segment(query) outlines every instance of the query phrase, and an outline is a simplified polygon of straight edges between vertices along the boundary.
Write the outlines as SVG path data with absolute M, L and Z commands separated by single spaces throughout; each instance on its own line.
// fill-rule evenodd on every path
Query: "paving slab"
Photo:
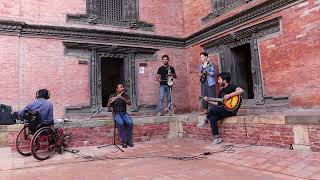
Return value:
M 57 154 L 49 160 L 43 161 L 38 161 L 32 157 L 23 157 L 16 152 L 12 152 L 9 148 L 0 148 L 0 179 L 7 180 L 29 179 L 32 180 L 44 179 L 49 180 L 87 180 L 91 179 L 100 180 L 112 180 L 116 179 L 129 180 L 159 180 L 217 179 L 244 180 L 257 179 L 320 179 L 320 153 L 295 151 L 261 146 L 235 145 L 224 143 L 217 145 L 212 145 L 206 141 L 184 138 L 175 138 L 177 139 L 158 140 L 141 143 L 136 143 L 134 148 L 128 148 L 121 152 L 112 146 L 101 148 L 94 146 L 78 148 L 80 152 L 76 154 L 66 152 L 61 155 Z M 205 152 L 210 152 L 211 154 L 206 156 L 201 154 Z

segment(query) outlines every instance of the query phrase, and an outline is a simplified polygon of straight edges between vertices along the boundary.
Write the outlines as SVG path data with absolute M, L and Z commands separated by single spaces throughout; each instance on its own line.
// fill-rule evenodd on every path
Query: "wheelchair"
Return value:
M 53 124 L 45 125 L 40 123 L 40 119 L 37 114 L 38 113 L 33 112 L 29 112 L 24 119 L 24 125 L 18 134 L 16 138 L 16 148 L 19 153 L 24 156 L 32 156 L 38 160 L 44 160 L 48 159 L 54 155 L 56 151 L 61 152 L 67 145 L 67 144 L 71 139 L 71 134 L 65 134 L 62 128 L 54 128 Z M 63 125 L 65 122 L 63 120 Z

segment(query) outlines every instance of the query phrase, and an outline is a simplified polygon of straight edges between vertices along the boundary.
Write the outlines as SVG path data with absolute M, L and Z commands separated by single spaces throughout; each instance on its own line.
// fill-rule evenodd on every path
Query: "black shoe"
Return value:
M 126 143 L 122 143 L 122 148 L 127 148 L 127 144 Z
M 127 141 L 127 145 L 130 147 L 134 147 L 133 143 L 131 142 L 133 141 Z
M 63 150 L 64 151 L 62 146 L 58 146 L 57 149 L 57 153 L 59 154 L 63 154 Z

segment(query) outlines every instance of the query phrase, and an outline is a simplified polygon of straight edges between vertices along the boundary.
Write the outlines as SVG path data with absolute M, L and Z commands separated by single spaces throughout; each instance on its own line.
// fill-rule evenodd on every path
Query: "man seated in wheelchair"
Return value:
M 33 101 L 20 111 L 19 111 L 18 115 L 21 119 L 25 119 L 29 125 L 30 130 L 34 132 L 33 133 L 41 127 L 48 126 L 52 126 L 54 125 L 53 112 L 53 107 L 52 103 L 47 100 L 50 98 L 50 92 L 46 89 L 41 89 L 36 92 L 35 100 Z

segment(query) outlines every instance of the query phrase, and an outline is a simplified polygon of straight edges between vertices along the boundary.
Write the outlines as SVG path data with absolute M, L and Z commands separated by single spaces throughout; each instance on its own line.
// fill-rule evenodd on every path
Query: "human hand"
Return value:
M 117 100 L 117 97 L 113 97 L 111 98 L 110 99 L 111 104 L 116 98 Z
M 229 94 L 226 95 L 222 98 L 225 100 L 231 99 L 229 98 L 233 97 Z

